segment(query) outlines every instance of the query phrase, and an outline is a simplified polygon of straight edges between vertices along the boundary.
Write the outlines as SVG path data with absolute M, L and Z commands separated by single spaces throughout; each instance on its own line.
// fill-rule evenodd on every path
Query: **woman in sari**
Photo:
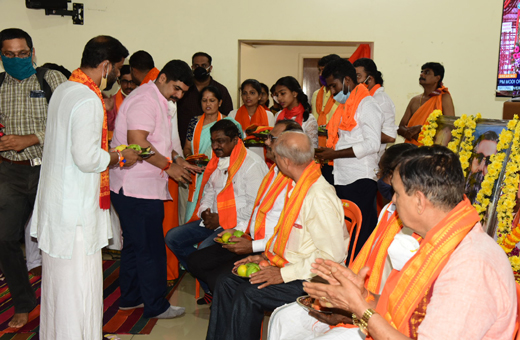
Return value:
M 318 146 L 318 125 L 316 120 L 313 115 L 310 114 L 311 109 L 309 104 L 307 95 L 303 91 L 299 83 L 294 77 L 287 76 L 279 79 L 275 85 L 275 93 L 278 103 L 282 106 L 283 110 L 277 113 L 275 117 L 276 121 L 286 119 L 291 119 L 299 123 L 312 142 L 316 149 Z
M 203 115 L 192 118 L 189 125 L 187 135 L 186 142 L 183 150 L 185 158 L 198 154 L 204 154 L 211 160 L 212 154 L 210 128 L 218 121 L 222 119 L 230 119 L 237 125 L 240 131 L 240 124 L 233 119 L 227 117 L 219 112 L 219 108 L 222 103 L 222 95 L 218 88 L 211 86 L 207 86 L 201 92 L 201 103 L 203 111 Z M 192 183 L 189 187 L 189 193 L 185 216 L 185 222 L 190 220 L 196 207 L 203 176 L 200 174 L 192 176 Z

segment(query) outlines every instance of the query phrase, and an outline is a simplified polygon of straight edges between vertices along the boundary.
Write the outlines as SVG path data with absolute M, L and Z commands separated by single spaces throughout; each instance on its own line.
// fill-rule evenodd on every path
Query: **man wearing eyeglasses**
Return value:
M 120 76 L 118 79 L 118 83 L 120 87 L 119 91 L 113 96 L 109 98 L 105 99 L 105 103 L 107 110 L 108 130 L 113 132 L 115 125 L 115 120 L 117 116 L 117 113 L 123 101 L 123 100 L 139 85 L 132 80 L 131 70 L 129 65 L 123 65 L 120 72 Z
M 3 81 L 0 88 L 0 123 L 6 127 L 0 131 L 5 135 L 0 138 L 0 220 L 2 224 L 0 228 L 0 264 L 11 292 L 15 309 L 15 314 L 9 323 L 10 327 L 20 328 L 27 323 L 29 313 L 36 305 L 36 298 L 28 278 L 27 269 L 19 242 L 25 226 L 33 208 L 39 178 L 46 124 L 48 104 L 45 89 L 41 88 L 34 65 L 35 53 L 31 37 L 23 30 L 12 28 L 0 31 L 0 44 L 2 65 L 6 72 L 2 77 Z M 45 84 L 49 86 L 52 92 L 62 83 L 67 80 L 59 71 L 47 70 L 43 78 Z
M 466 179 L 465 192 L 472 205 L 476 200 L 477 195 L 481 188 L 481 184 L 487 172 L 487 168 L 490 163 L 490 157 L 497 152 L 498 135 L 493 131 L 486 131 L 475 141 L 472 155 L 469 160 L 470 166 L 470 172 Z

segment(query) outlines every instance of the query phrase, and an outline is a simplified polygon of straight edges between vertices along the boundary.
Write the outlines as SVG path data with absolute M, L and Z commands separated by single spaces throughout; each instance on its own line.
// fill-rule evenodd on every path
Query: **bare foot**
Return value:
M 16 328 L 20 328 L 27 324 L 28 320 L 28 313 L 15 313 L 8 325 L 10 327 Z
M 36 267 L 30 270 L 29 272 L 35 276 L 41 276 L 42 274 L 42 266 L 37 266 L 39 267 Z

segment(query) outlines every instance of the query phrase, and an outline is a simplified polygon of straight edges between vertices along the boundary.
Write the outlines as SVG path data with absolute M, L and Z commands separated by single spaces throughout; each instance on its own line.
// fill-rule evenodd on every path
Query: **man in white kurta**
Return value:
M 102 338 L 103 297 L 101 248 L 107 245 L 111 234 L 109 210 L 100 208 L 100 173 L 123 158 L 116 152 L 107 152 L 102 147 L 102 133 L 106 113 L 101 98 L 99 88 L 105 88 L 116 79 L 128 52 L 120 42 L 112 37 L 101 36 L 92 39 L 86 45 L 80 69 L 74 71 L 73 76 L 81 77 L 86 82 L 69 81 L 57 87 L 49 106 L 45 146 L 40 180 L 31 225 L 31 235 L 38 238 L 39 247 L 42 251 L 43 265 L 40 335 L 41 340 L 81 339 L 97 340 Z M 125 166 L 133 165 L 138 158 L 136 151 L 127 149 L 120 154 L 127 159 Z

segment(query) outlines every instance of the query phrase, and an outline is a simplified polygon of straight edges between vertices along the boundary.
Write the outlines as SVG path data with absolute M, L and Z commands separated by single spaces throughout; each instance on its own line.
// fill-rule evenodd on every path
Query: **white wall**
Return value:
M 275 0 L 253 1 L 231 0 L 216 1 L 208 0 L 76 0 L 85 4 L 85 26 L 73 25 L 70 17 L 45 16 L 43 10 L 26 9 L 24 0 L 0 0 L 1 28 L 18 27 L 28 31 L 34 39 L 39 63 L 52 61 L 72 69 L 79 65 L 83 47 L 90 38 L 100 34 L 107 34 L 118 38 L 132 52 L 143 48 L 153 55 L 159 68 L 171 59 L 179 58 L 189 62 L 192 54 L 200 49 L 214 56 L 214 77 L 232 90 L 238 88 L 238 40 L 366 41 L 374 43 L 374 59 L 383 73 L 387 91 L 395 102 L 399 121 L 410 98 L 421 91 L 418 82 L 420 67 L 425 61 L 440 61 L 446 68 L 445 85 L 449 88 L 454 99 L 457 115 L 481 113 L 487 118 L 501 118 L 502 102 L 494 97 L 498 57 L 502 1 L 437 0 L 436 2 L 407 0 Z

